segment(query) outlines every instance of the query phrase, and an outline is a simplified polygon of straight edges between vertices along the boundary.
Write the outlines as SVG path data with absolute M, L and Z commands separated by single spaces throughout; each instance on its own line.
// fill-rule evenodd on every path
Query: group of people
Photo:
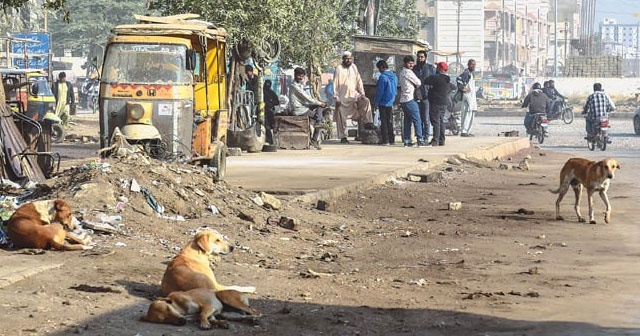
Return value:
M 533 122 L 535 114 L 547 114 L 557 109 L 556 105 L 558 102 L 557 97 L 564 99 L 566 98 L 558 93 L 555 87 L 554 80 L 545 81 L 543 86 L 537 82 L 533 84 L 531 90 L 525 98 L 521 107 L 528 109 L 523 122 L 528 134 L 533 133 Z M 583 109 L 582 113 L 586 118 L 585 128 L 587 135 L 586 139 L 590 139 L 593 135 L 595 122 L 602 117 L 608 117 L 609 112 L 615 110 L 615 105 L 609 96 L 603 90 L 601 83 L 595 83 L 593 86 L 593 93 L 588 97 Z
M 402 139 L 404 147 L 445 146 L 445 136 L 444 117 L 451 104 L 451 93 L 457 90 L 462 93 L 462 129 L 461 136 L 472 136 L 471 130 L 474 116 L 477 110 L 475 83 L 473 76 L 475 69 L 476 62 L 472 59 L 468 61 L 468 66 L 458 78 L 457 85 L 452 83 L 450 77 L 446 74 L 448 70 L 448 64 L 444 62 L 438 62 L 435 66 L 427 63 L 427 53 L 424 49 L 416 53 L 417 64 L 412 56 L 404 56 L 403 61 L 403 67 L 398 75 L 389 70 L 389 66 L 385 60 L 378 61 L 376 65 L 380 74 L 377 85 L 375 103 L 380 113 L 381 127 L 381 145 L 394 145 L 394 137 L 392 108 L 398 94 L 400 104 L 404 114 L 404 121 Z M 416 143 L 412 141 L 411 136 L 412 126 L 416 137 Z M 399 84 L 400 92 L 396 92 Z M 431 134 L 432 140 L 428 141 Z
M 427 63 L 427 52 L 422 50 L 417 52 L 417 64 L 412 56 L 404 56 L 402 69 L 396 76 L 385 60 L 378 61 L 376 66 L 380 74 L 376 88 L 376 94 L 373 106 L 378 108 L 380 115 L 380 145 L 393 145 L 395 141 L 393 114 L 393 107 L 398 99 L 404 113 L 404 128 L 402 139 L 404 146 L 444 146 L 445 142 L 444 118 L 451 101 L 451 92 L 457 88 L 447 75 L 448 63 L 440 62 L 435 65 Z M 337 128 L 337 135 L 341 143 L 349 143 L 347 136 L 347 119 L 350 118 L 361 126 L 360 129 L 376 129 L 373 123 L 372 104 L 365 94 L 364 85 L 357 67 L 353 62 L 353 54 L 346 50 L 342 56 L 342 63 L 336 67 L 330 89 L 325 91 L 330 99 L 335 103 L 334 118 Z M 322 110 L 328 104 L 312 97 L 304 88 L 305 70 L 297 67 L 294 71 L 294 80 L 289 87 L 288 97 L 290 114 L 298 116 L 308 116 L 317 127 L 323 127 L 324 122 Z M 473 136 L 470 132 L 477 107 L 473 74 L 475 70 L 475 60 L 469 60 L 468 67 L 460 76 L 457 89 L 462 91 L 464 98 L 462 117 L 462 136 Z M 270 96 L 274 105 L 276 95 L 264 92 L 265 102 Z M 317 146 L 317 133 L 312 136 L 312 145 Z M 270 90 L 271 83 L 265 82 L 264 90 Z M 411 140 L 412 126 L 416 139 L 415 143 Z

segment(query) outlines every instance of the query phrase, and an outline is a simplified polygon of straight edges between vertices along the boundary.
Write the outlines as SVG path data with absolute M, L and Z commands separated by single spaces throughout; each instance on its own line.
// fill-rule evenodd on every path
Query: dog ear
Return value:
M 210 248 L 209 235 L 205 232 L 201 232 L 196 235 L 196 243 L 199 248 L 206 254 L 209 254 L 210 250 Z
M 57 199 L 55 200 L 54 201 L 54 208 L 58 211 L 60 211 L 65 204 L 65 202 L 63 200 Z

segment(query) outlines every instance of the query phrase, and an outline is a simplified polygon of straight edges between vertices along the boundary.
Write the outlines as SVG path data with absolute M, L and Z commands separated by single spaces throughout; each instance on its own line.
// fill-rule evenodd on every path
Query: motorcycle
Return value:
M 95 113 L 98 107 L 99 89 L 99 81 L 96 77 L 95 79 L 91 79 L 84 82 L 79 91 L 79 103 L 82 108 L 91 110 Z
M 539 144 L 543 144 L 545 136 L 548 136 L 548 119 L 546 113 L 535 113 L 534 118 L 531 125 L 529 132 L 528 130 L 530 140 L 532 140 L 535 136 Z
M 460 118 L 461 112 L 459 111 L 451 111 L 447 110 L 444 117 L 444 124 L 445 130 L 446 130 L 450 131 L 452 135 L 456 136 L 460 133 L 461 127 L 461 116 Z
M 608 136 L 608 132 L 610 128 L 609 120 L 605 117 L 601 117 L 598 121 L 594 123 L 592 136 L 586 138 L 589 150 L 594 151 L 597 147 L 602 151 L 606 151 L 607 144 L 611 143 Z
M 556 105 L 556 109 L 547 115 L 549 121 L 562 119 L 565 124 L 571 124 L 574 119 L 574 115 L 572 107 L 569 106 L 564 99 L 560 99 Z

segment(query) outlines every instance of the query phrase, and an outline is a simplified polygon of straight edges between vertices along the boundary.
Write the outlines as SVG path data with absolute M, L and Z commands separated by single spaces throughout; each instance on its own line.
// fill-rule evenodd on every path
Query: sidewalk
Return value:
M 464 138 L 451 136 L 447 138 L 447 145 L 442 147 L 405 148 L 401 145 L 389 146 L 363 145 L 359 143 L 341 144 L 334 141 L 323 144 L 323 150 L 279 150 L 273 153 L 242 154 L 241 156 L 227 158 L 227 172 L 226 181 L 235 186 L 240 186 L 247 190 L 262 191 L 278 195 L 293 195 L 297 201 L 313 202 L 319 199 L 333 197 L 352 191 L 382 183 L 393 177 L 406 176 L 408 172 L 432 168 L 444 162 L 448 157 L 461 154 L 471 158 L 486 159 L 507 156 L 530 146 L 528 138 L 508 137 L 480 137 Z

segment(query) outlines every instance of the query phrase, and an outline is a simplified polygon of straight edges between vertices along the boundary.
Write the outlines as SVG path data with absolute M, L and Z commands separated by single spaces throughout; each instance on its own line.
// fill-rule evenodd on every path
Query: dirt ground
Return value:
M 93 221 L 120 214 L 121 234 L 92 234 L 95 250 L 80 252 L 49 252 L 28 256 L 8 249 L 0 250 L 1 259 L 64 265 L 30 277 L 2 289 L 0 335 L 231 335 L 566 335 L 640 334 L 634 315 L 618 311 L 617 303 L 639 298 L 630 294 L 631 275 L 613 270 L 629 268 L 639 249 L 628 250 L 629 237 L 625 237 L 625 211 L 614 212 L 614 223 L 605 225 L 601 218 L 602 204 L 597 198 L 598 225 L 578 224 L 571 208 L 572 194 L 563 204 L 564 223 L 553 220 L 555 196 L 547 191 L 557 186 L 557 174 L 567 155 L 531 149 L 499 162 L 452 164 L 436 169 L 443 172 L 442 181 L 425 183 L 399 180 L 330 201 L 327 211 L 282 199 L 282 207 L 276 211 L 255 203 L 256 193 L 220 183 L 212 184 L 210 174 L 200 168 L 170 164 L 146 163 L 142 160 L 92 162 L 64 172 L 43 190 L 41 198 L 61 197 L 71 202 L 79 219 Z M 236 251 L 220 259 L 215 272 L 220 283 L 257 286 L 257 293 L 248 296 L 252 305 L 265 315 L 254 323 L 231 322 L 230 329 L 200 330 L 194 322 L 181 327 L 138 322 L 152 299 L 159 295 L 159 284 L 167 263 L 202 225 L 212 227 L 227 235 Z M 168 216 L 184 216 L 185 221 L 157 217 L 141 193 L 129 192 L 132 178 L 149 190 Z M 634 207 L 633 195 L 625 193 L 624 184 L 614 182 L 610 194 L 617 210 Z M 299 232 L 267 223 L 270 216 L 285 216 L 299 220 Z M 531 155 L 530 170 L 500 170 L 498 164 L 517 165 L 525 155 Z M 462 202 L 460 210 L 448 210 L 449 202 Z

